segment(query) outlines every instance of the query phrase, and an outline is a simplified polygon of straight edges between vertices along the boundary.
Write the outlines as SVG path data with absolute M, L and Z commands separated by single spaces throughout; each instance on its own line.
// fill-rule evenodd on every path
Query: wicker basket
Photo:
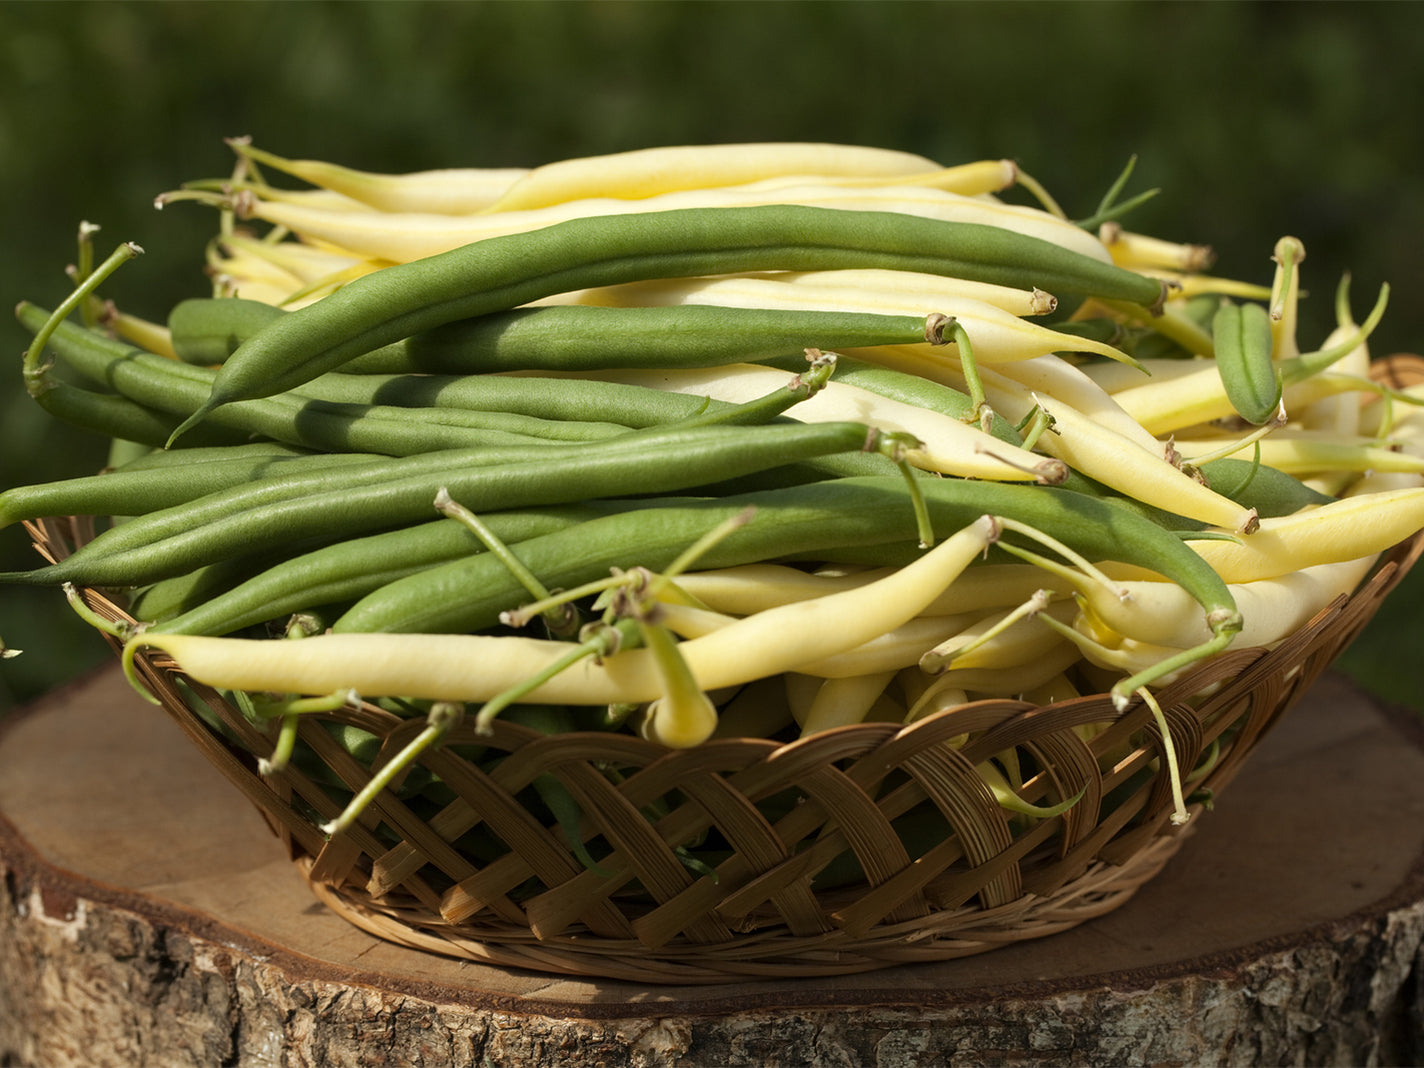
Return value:
M 317 828 L 342 808 L 333 783 L 357 791 L 373 773 L 334 738 L 331 723 L 359 728 L 379 738 L 379 760 L 399 750 L 425 724 L 370 705 L 303 717 L 299 738 L 309 759 L 270 776 L 259 774 L 256 758 L 271 754 L 273 739 L 218 693 L 183 678 L 163 653 L 138 656 L 140 675 L 203 753 L 264 815 L 321 901 L 359 927 L 386 940 L 435 953 L 540 971 L 668 984 L 712 983 L 746 977 L 827 976 L 964 956 L 1063 930 L 1116 909 L 1168 862 L 1189 830 L 1172 824 L 1173 800 L 1157 725 L 1141 701 L 1120 715 L 1103 694 L 1037 707 L 1011 700 L 983 700 L 904 726 L 876 722 L 840 728 L 789 743 L 738 737 L 675 752 L 631 735 L 593 732 L 549 735 L 501 721 L 489 738 L 460 726 L 411 773 L 438 777 L 439 790 L 387 789 L 352 829 L 329 840 Z M 1193 816 L 1236 775 L 1253 746 L 1359 632 L 1424 549 L 1424 532 L 1393 550 L 1353 596 L 1339 599 L 1274 649 L 1234 648 L 1158 692 L 1181 768 L 1209 768 L 1189 784 Z M 1033 775 L 1027 797 L 1048 805 L 1081 793 L 1081 799 L 1060 816 L 1022 823 L 996 804 L 974 768 L 989 756 L 1012 748 Z M 600 858 L 588 868 L 564 830 L 531 797 L 546 774 L 561 783 L 583 812 L 582 839 Z M 48 521 L 31 526 L 41 553 L 59 558 L 88 534 L 76 521 Z M 715 878 L 686 864 L 678 847 L 717 844 Z M 102 616 L 127 618 L 101 591 L 80 592 Z M 1097 734 L 1074 728 L 1107 723 Z

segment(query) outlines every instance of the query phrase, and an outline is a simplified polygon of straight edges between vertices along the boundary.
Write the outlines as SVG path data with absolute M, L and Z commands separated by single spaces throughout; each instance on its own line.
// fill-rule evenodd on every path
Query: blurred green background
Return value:
M 4 220 L 0 297 L 54 304 L 64 297 L 80 220 L 100 225 L 99 254 L 121 240 L 136 240 L 148 253 L 108 283 L 105 292 L 136 313 L 160 319 L 175 300 L 207 291 L 199 262 L 216 217 L 195 205 L 153 211 L 153 196 L 188 179 L 225 175 L 233 159 L 222 138 L 244 133 L 269 150 L 393 172 L 451 165 L 512 166 L 660 144 L 770 140 L 840 141 L 911 150 L 948 164 L 1007 155 L 1044 183 L 1071 214 L 1087 214 L 1133 153 L 1139 158 L 1132 189 L 1162 188 L 1131 225 L 1165 237 L 1214 245 L 1220 272 L 1269 282 L 1273 242 L 1289 232 L 1306 243 L 1304 340 L 1324 337 L 1340 272 L 1351 271 L 1361 313 L 1382 280 L 1391 282 L 1395 299 L 1371 346 L 1376 354 L 1424 347 L 1424 307 L 1416 297 L 1424 270 L 1424 147 L 1416 115 L 1424 97 L 1424 4 L 1187 3 L 605 2 L 182 3 L 0 3 L 0 206 Z M 103 644 L 68 612 L 58 591 L 0 588 L 0 637 L 27 652 L 0 669 L 0 712 L 109 656 Z M 13 355 L 12 372 L 0 379 L 0 487 L 89 472 L 103 463 L 104 444 L 50 423 L 24 394 L 18 367 L 28 337 L 6 317 L 0 344 Z M 1344 662 L 1388 698 L 1424 709 L 1424 674 L 1417 662 L 1424 574 L 1416 574 Z M 0 530 L 0 569 L 34 566 L 22 530 Z

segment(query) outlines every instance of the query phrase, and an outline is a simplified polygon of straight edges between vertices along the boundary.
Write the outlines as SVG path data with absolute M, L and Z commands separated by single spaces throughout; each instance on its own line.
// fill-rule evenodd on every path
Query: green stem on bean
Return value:
M 301 717 L 314 713 L 331 712 L 350 707 L 360 707 L 360 697 L 354 691 L 346 690 L 318 697 L 250 698 L 245 708 L 258 720 L 280 720 L 278 734 L 271 753 L 267 757 L 259 758 L 258 769 L 262 775 L 278 774 L 288 766 L 295 748 Z
M 1078 581 L 1086 579 L 1095 583 L 1119 597 L 1124 596 L 1122 589 L 1084 556 L 1046 532 L 1028 524 L 1000 517 L 1001 523 L 1005 530 L 1010 530 L 1028 537 L 1051 549 L 1073 565 L 1076 572 L 1047 558 L 1001 539 L 999 547 L 1016 556 L 1060 576 L 1072 576 Z
M 458 702 L 438 701 L 431 705 L 427 718 L 427 726 L 381 767 L 351 800 L 336 818 L 321 825 L 321 831 L 332 838 L 348 829 L 382 791 L 422 753 L 438 745 L 449 732 L 464 719 L 465 706 Z
M 23 374 L 27 389 L 31 396 L 37 396 L 51 388 L 46 375 L 53 361 L 42 363 L 41 358 L 45 348 L 56 329 L 75 309 L 81 306 L 89 295 L 122 264 L 143 253 L 142 248 L 133 242 L 123 242 L 99 266 L 87 274 L 78 285 L 55 309 L 35 334 L 24 358 Z
M 63 583 L 62 589 L 69 605 L 76 614 L 90 626 L 108 636 L 122 642 L 126 642 L 136 633 L 138 628 L 121 620 L 114 620 L 100 615 L 89 606 L 72 583 Z
M 1155 305 L 1165 293 L 1160 282 L 1043 241 L 983 224 L 945 222 L 892 212 L 860 212 L 786 205 L 737 208 L 686 209 L 638 214 L 637 218 L 606 216 L 578 218 L 524 233 L 492 238 L 366 275 L 269 325 L 240 346 L 219 370 L 207 399 L 175 432 L 175 439 L 222 405 L 291 389 L 361 354 L 445 323 L 517 307 L 558 293 L 637 280 L 746 271 L 878 266 L 950 274 L 1009 284 L 1032 283 L 1056 292 L 1086 292 Z
M 611 621 L 597 621 L 586 626 L 581 633 L 581 639 L 559 658 L 551 661 L 545 667 L 484 703 L 476 713 L 475 728 L 477 733 L 488 734 L 495 718 L 505 709 L 579 661 L 590 658 L 597 663 L 612 656 L 619 651 L 640 646 L 643 638 L 638 619 L 624 618 Z
M 1047 609 L 1052 599 L 1051 591 L 1041 589 L 1034 592 L 1029 599 L 1002 615 L 992 626 L 987 627 L 962 644 L 950 648 L 939 646 L 924 655 L 919 662 L 920 668 L 932 674 L 937 674 L 954 668 L 956 661 L 993 639 L 1024 619 L 1037 615 Z
M 709 529 L 675 558 L 663 573 L 649 577 L 641 568 L 631 572 L 616 571 L 610 579 L 594 584 L 603 594 L 618 593 L 606 618 L 581 630 L 580 641 L 563 658 L 484 705 L 476 715 L 476 728 L 483 731 L 504 708 L 586 656 L 601 660 L 624 648 L 645 644 L 654 650 L 662 665 L 671 654 L 664 647 L 672 638 L 656 620 L 656 597 L 666 584 L 695 563 L 706 551 L 751 520 L 755 509 L 747 508 Z M 674 721 L 681 722 L 691 699 L 680 690 L 673 698 Z M 531 618 L 536 606 L 528 606 L 519 613 L 520 622 Z M 541 604 L 568 604 L 566 600 L 545 595 Z M 666 665 L 670 680 L 677 677 L 677 668 L 670 661 Z M 590 592 L 589 586 L 568 595 Z M 513 614 L 505 613 L 501 621 L 510 621 Z
M 76 283 L 81 283 L 90 276 L 94 268 L 94 253 L 93 236 L 101 229 L 98 225 L 82 220 L 77 231 L 77 257 L 72 276 Z M 100 317 L 95 308 L 95 300 L 85 299 L 80 306 L 82 320 L 87 327 L 93 327 Z
M 1129 157 L 1128 162 L 1101 199 L 1094 214 L 1076 221 L 1077 225 L 1088 231 L 1095 231 L 1103 224 L 1120 218 L 1125 214 L 1158 194 L 1160 190 L 1153 188 L 1138 194 L 1124 201 L 1118 202 L 1117 198 L 1125 186 L 1135 166 L 1137 158 L 1134 154 Z
M 455 519 L 476 535 L 492 555 L 499 560 L 536 600 L 548 601 L 551 596 L 550 592 L 518 558 L 504 541 L 472 511 L 454 500 L 445 486 L 437 491 L 434 503 L 435 508 L 447 517 Z M 572 604 L 565 602 L 540 611 L 552 636 L 559 637 L 571 637 L 581 625 L 578 615 Z
M 1164 713 L 1153 695 L 1143 686 L 1134 691 L 1149 707 L 1160 733 L 1171 783 L 1174 803 L 1174 811 L 1170 821 L 1177 826 L 1185 825 L 1190 819 L 1183 795 L 1182 781 L 1176 751 Z

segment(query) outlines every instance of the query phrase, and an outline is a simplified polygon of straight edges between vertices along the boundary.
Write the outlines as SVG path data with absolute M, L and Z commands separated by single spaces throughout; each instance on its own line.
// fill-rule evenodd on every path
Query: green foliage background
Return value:
M 200 256 L 216 220 L 196 205 L 153 211 L 152 196 L 189 179 L 225 175 L 232 161 L 222 138 L 243 133 L 275 152 L 392 171 L 454 165 L 511 166 L 659 144 L 820 139 L 917 151 L 946 163 L 1009 155 L 1050 188 L 1071 214 L 1087 214 L 1131 155 L 1139 157 L 1133 189 L 1163 189 L 1132 221 L 1136 229 L 1216 247 L 1220 272 L 1268 282 L 1274 239 L 1295 233 L 1307 246 L 1305 340 L 1324 336 L 1337 277 L 1350 270 L 1361 310 L 1386 279 L 1395 299 L 1373 345 L 1376 354 L 1424 348 L 1424 307 L 1418 299 L 1424 212 L 1418 108 L 1424 101 L 1424 4 L 1139 3 L 667 2 L 200 2 L 0 2 L 0 298 L 53 304 L 64 297 L 79 221 L 100 224 L 99 254 L 124 239 L 148 250 L 105 289 L 132 312 L 160 319 L 176 299 L 206 292 Z M 0 587 L 0 637 L 27 651 L 0 670 L 0 710 L 27 699 L 109 655 L 52 590 Z M 24 393 L 18 370 L 27 336 L 5 317 L 0 344 L 15 360 L 0 381 L 0 487 L 89 472 L 103 463 L 104 445 L 48 421 Z M 1420 640 L 1424 577 L 1417 575 L 1345 661 L 1389 698 L 1424 708 L 1424 674 L 1410 655 Z M 34 566 L 22 531 L 0 530 L 0 569 Z

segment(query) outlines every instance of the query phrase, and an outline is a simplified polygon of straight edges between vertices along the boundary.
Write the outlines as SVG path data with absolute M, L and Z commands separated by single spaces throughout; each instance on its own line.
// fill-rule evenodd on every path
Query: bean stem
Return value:
M 51 388 L 46 376 L 53 362 L 41 363 L 42 353 L 57 328 L 75 309 L 81 306 L 89 295 L 122 264 L 143 253 L 143 248 L 132 242 L 123 242 L 97 268 L 87 274 L 78 285 L 55 309 L 35 334 L 24 358 L 23 373 L 27 389 L 31 396 L 36 397 Z
M 437 745 L 464 717 L 464 706 L 457 702 L 437 701 L 432 706 L 428 714 L 426 727 L 386 763 L 377 772 L 350 801 L 338 817 L 321 825 L 322 832 L 333 837 L 348 829 L 378 795 L 423 752 Z

